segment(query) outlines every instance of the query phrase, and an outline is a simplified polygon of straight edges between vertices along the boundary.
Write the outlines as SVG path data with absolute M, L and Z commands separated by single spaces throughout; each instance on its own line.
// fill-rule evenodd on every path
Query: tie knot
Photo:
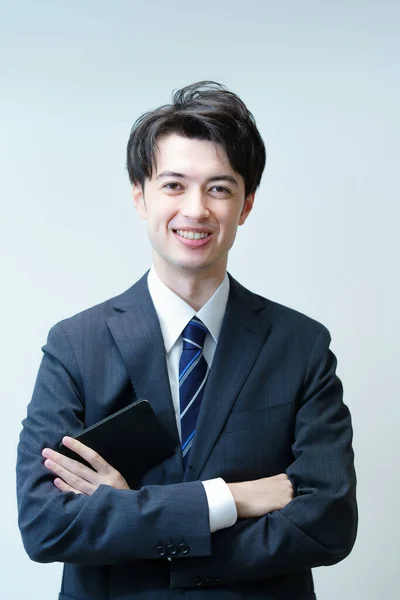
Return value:
M 193 317 L 186 327 L 184 329 L 182 333 L 183 343 L 183 349 L 186 350 L 192 349 L 195 350 L 200 348 L 203 349 L 205 340 L 208 330 L 202 321 L 196 317 Z

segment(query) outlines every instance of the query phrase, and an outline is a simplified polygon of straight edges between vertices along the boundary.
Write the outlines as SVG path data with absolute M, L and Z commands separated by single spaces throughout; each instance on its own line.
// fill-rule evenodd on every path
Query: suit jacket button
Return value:
M 222 582 L 223 581 L 219 578 L 216 578 L 215 581 L 216 584 L 221 584 Z
M 165 547 L 161 545 L 159 545 L 156 549 L 156 553 L 161 557 L 165 557 L 167 552 Z
M 175 545 L 171 544 L 167 546 L 167 554 L 170 556 L 175 556 L 177 553 L 177 549 Z
M 203 579 L 199 577 L 195 577 L 193 580 L 193 581 L 197 587 L 201 587 L 203 584 Z
M 214 578 L 208 577 L 207 577 L 205 581 L 206 585 L 213 585 L 215 582 Z
M 190 551 L 190 547 L 186 544 L 183 543 L 179 545 L 178 549 L 180 553 L 180 554 L 185 555 L 189 553 Z

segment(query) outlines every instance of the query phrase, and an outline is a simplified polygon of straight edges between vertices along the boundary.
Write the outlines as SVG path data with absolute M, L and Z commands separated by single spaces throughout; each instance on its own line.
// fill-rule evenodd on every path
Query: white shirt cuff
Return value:
M 230 527 L 236 523 L 237 519 L 237 511 L 235 502 L 227 484 L 222 478 L 217 478 L 202 482 L 204 487 L 207 498 L 209 510 L 209 519 L 210 531 L 212 533 L 218 530 Z

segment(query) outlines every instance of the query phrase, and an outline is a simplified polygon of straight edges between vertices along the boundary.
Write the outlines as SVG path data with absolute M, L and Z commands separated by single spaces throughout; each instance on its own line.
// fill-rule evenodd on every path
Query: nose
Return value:
M 210 213 L 207 204 L 207 196 L 200 190 L 192 190 L 185 193 L 181 207 L 181 214 L 189 219 L 198 220 L 209 218 Z

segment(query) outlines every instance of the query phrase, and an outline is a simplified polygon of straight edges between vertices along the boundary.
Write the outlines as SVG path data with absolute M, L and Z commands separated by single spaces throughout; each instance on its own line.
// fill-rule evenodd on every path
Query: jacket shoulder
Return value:
M 50 333 L 54 333 L 61 330 L 70 335 L 80 334 L 83 332 L 87 333 L 93 330 L 98 331 L 105 326 L 107 319 L 115 314 L 119 310 L 123 310 L 133 305 L 138 294 L 148 293 L 147 282 L 147 273 L 140 280 L 124 292 L 66 318 L 58 322 L 51 328 Z
M 251 291 L 247 289 L 231 278 L 231 281 L 237 293 L 242 296 L 247 305 L 251 303 L 255 311 L 259 313 L 262 318 L 269 321 L 274 328 L 284 329 L 289 332 L 311 335 L 313 337 L 318 337 L 321 333 L 325 333 L 330 337 L 329 331 L 322 323 L 308 315 L 290 307 Z
M 292 327 L 305 328 L 313 331 L 320 332 L 324 330 L 327 331 L 326 327 L 320 322 L 312 317 L 293 308 L 279 303 L 270 299 L 263 298 L 267 312 L 274 316 L 277 321 L 282 320 Z

